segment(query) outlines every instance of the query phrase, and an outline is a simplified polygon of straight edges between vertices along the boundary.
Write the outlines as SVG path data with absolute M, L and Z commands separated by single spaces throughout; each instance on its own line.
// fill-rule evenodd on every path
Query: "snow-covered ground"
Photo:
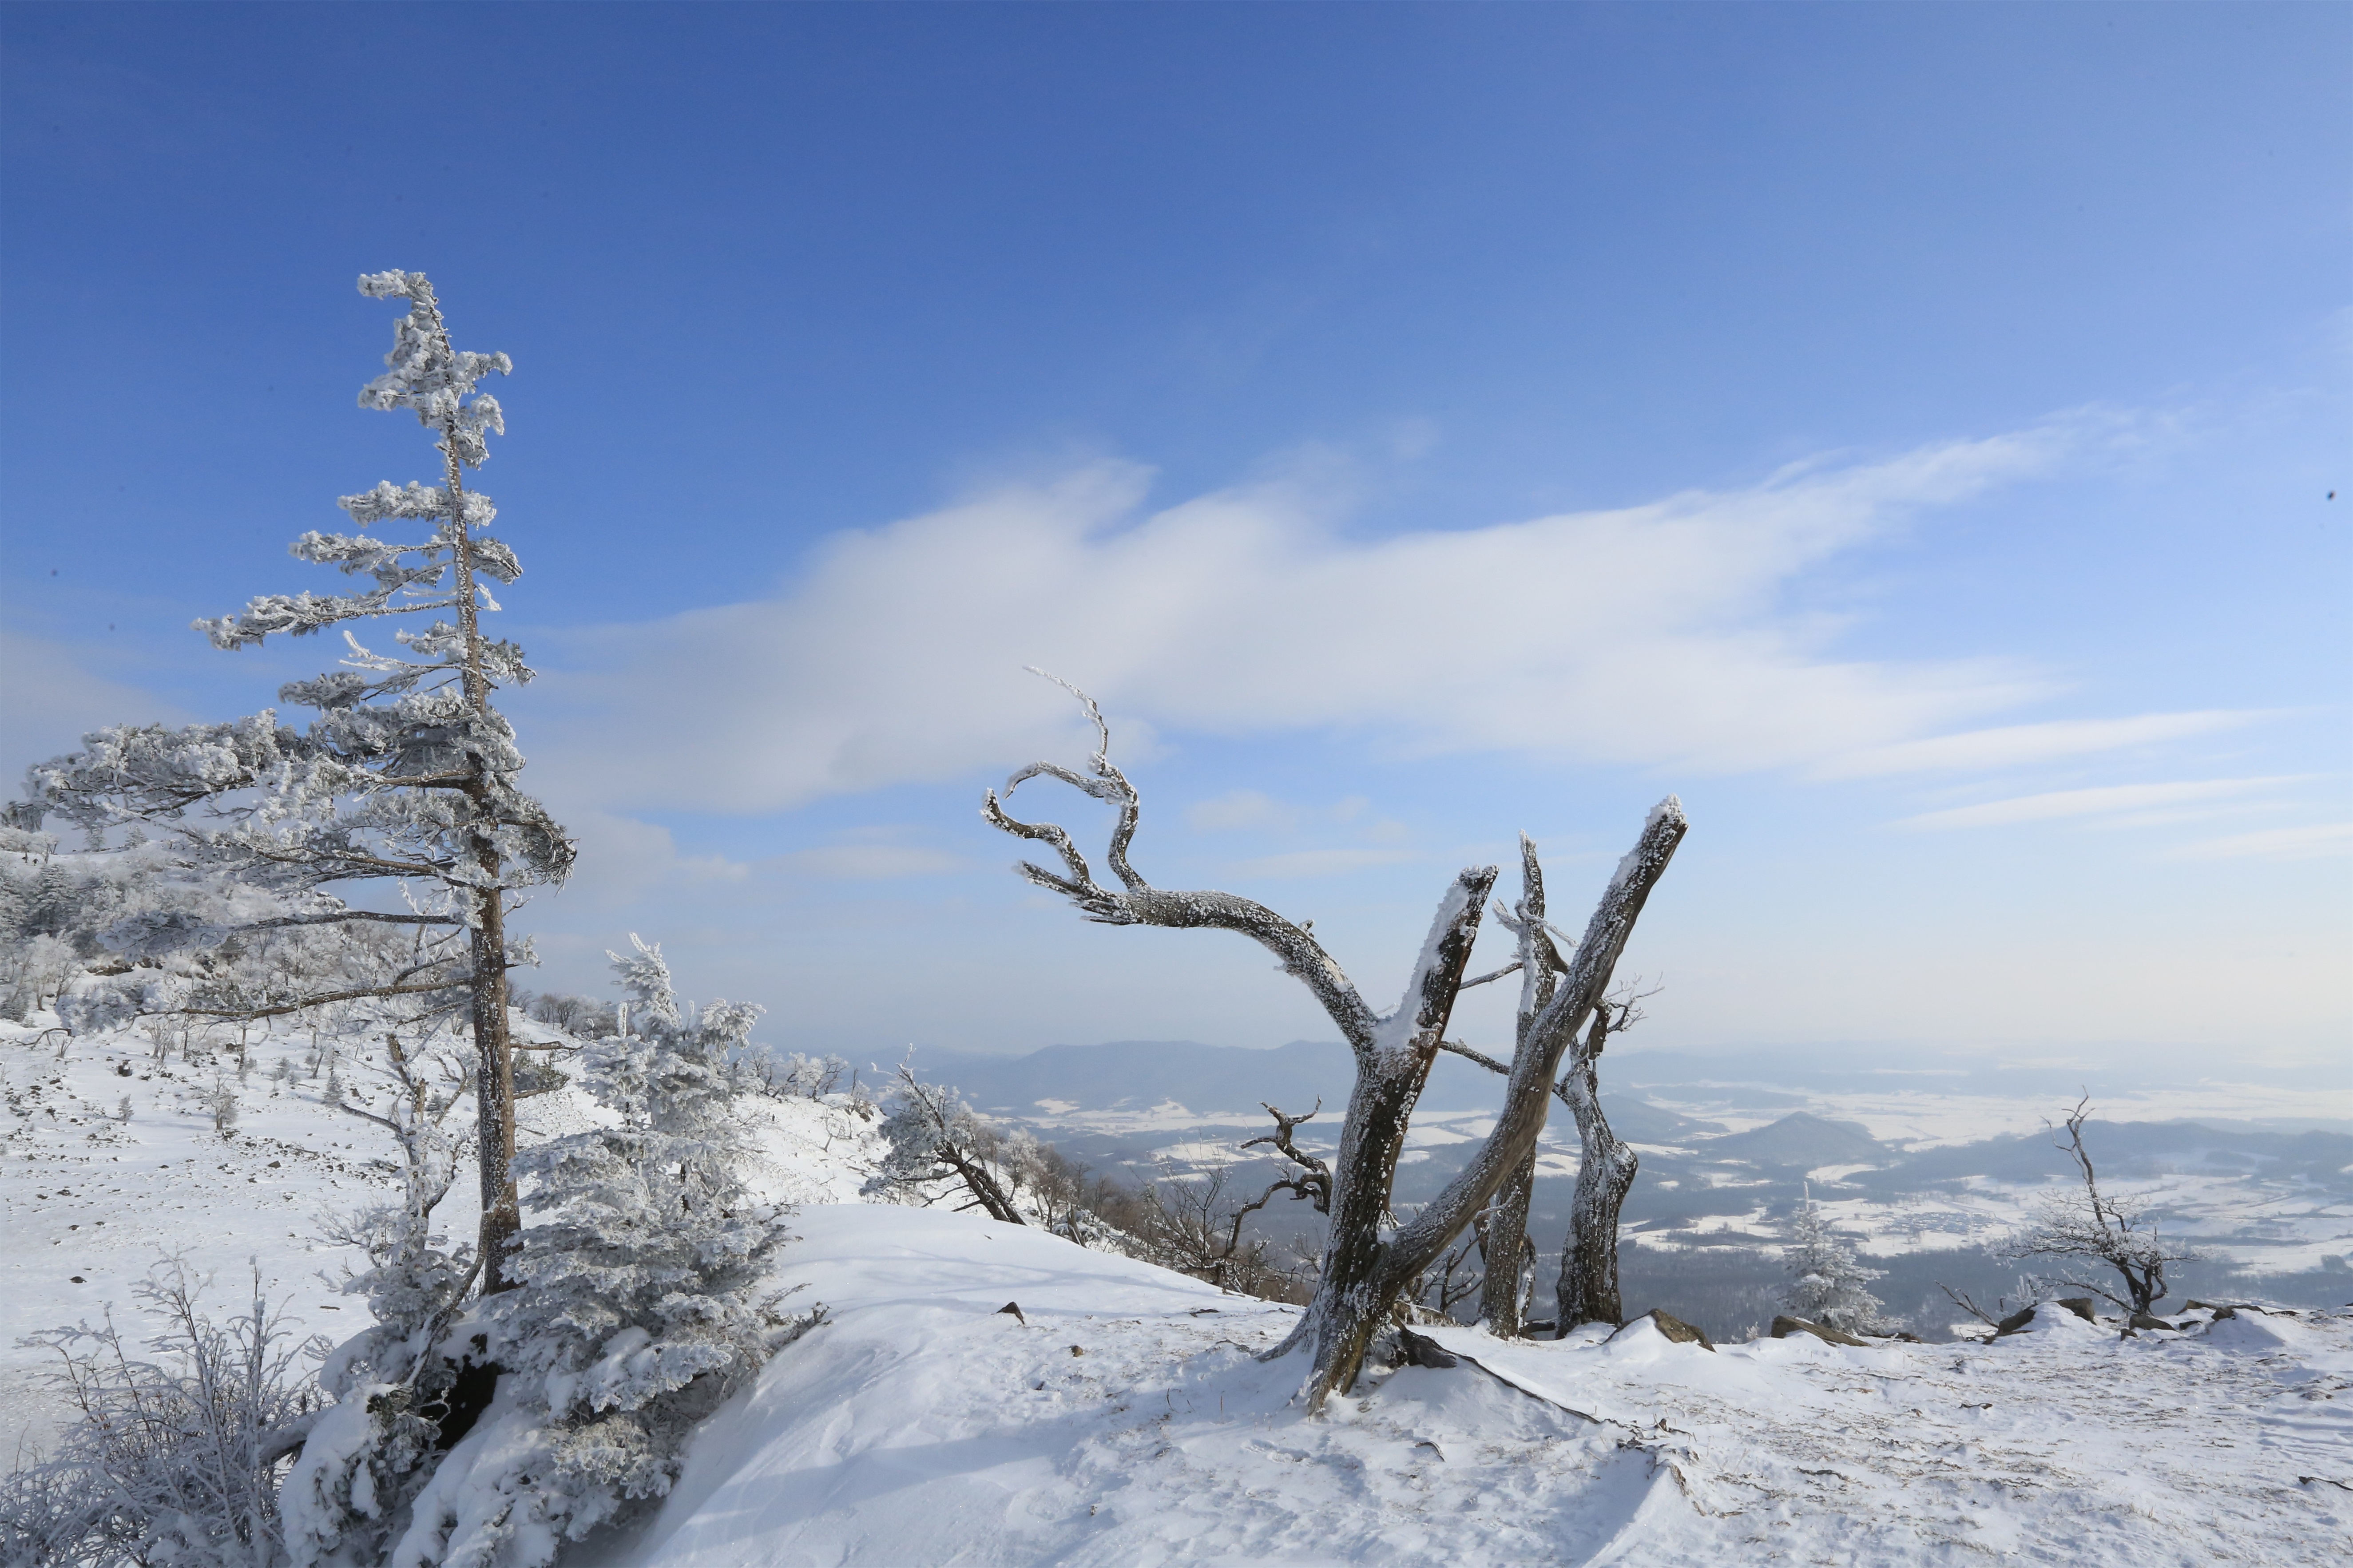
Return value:
M 1293 1312 L 1021 1226 L 855 1201 L 878 1152 L 873 1127 L 844 1101 L 761 1100 L 764 1194 L 804 1205 L 778 1277 L 830 1312 L 699 1434 L 676 1494 L 635 1536 L 596 1542 L 583 1562 L 626 1568 L 675 1564 L 1318 1563 L 2339 1563 L 2353 1544 L 2353 1314 L 2254 1315 L 2128 1341 L 2063 1316 L 1997 1343 L 1837 1349 L 1802 1339 L 1699 1350 L 1638 1325 L 1609 1342 L 1503 1343 L 1472 1330 L 1433 1329 L 1462 1364 L 1377 1371 L 1320 1421 L 1293 1405 L 1303 1363 L 1254 1359 L 1292 1324 Z M 0 1322 L 0 1444 L 58 1418 L 17 1335 L 87 1317 L 134 1321 L 130 1288 L 167 1251 L 216 1275 L 216 1310 L 237 1306 L 249 1257 L 302 1332 L 347 1337 L 363 1305 L 332 1288 L 345 1258 L 315 1238 L 319 1212 L 379 1199 L 393 1189 L 379 1130 L 325 1105 L 321 1079 L 278 1079 L 278 1059 L 302 1060 L 307 1037 L 259 1040 L 235 1135 L 223 1137 L 194 1099 L 213 1071 L 156 1061 L 140 1036 L 71 1042 L 0 1026 L 6 1092 L 0 1197 L 8 1243 Z M 595 1114 L 568 1090 L 523 1103 L 526 1141 Z M 453 1235 L 473 1226 L 470 1171 L 445 1206 Z
M 318 1239 L 322 1215 L 388 1200 L 399 1191 L 390 1141 L 383 1130 L 327 1104 L 324 1074 L 307 1075 L 308 1035 L 258 1035 L 250 1046 L 254 1065 L 241 1081 L 225 1052 L 212 1067 L 156 1059 L 148 1038 L 128 1032 L 61 1043 L 51 1015 L 37 1014 L 26 1027 L 0 1022 L 0 1453 L 13 1463 L 63 1415 L 45 1377 L 56 1355 L 18 1342 L 27 1333 L 112 1316 L 136 1340 L 153 1332 L 132 1293 L 160 1258 L 175 1255 L 215 1282 L 206 1300 L 216 1318 L 231 1315 L 250 1301 L 253 1272 L 296 1333 L 343 1341 L 364 1326 L 364 1303 L 339 1293 L 343 1270 L 358 1255 Z M 795 1203 L 853 1201 L 875 1158 L 871 1129 L 838 1104 L 754 1099 L 764 1158 L 749 1183 L 761 1197 Z M 518 1135 L 523 1143 L 581 1127 L 599 1112 L 569 1089 L 521 1101 Z M 477 1177 L 467 1164 L 436 1215 L 454 1239 L 470 1237 L 478 1223 Z M 238 1090 L 239 1114 L 234 1132 L 223 1137 L 196 1097 L 217 1080 Z M 363 1084 L 366 1068 L 344 1058 L 343 1079 Z M 277 1078 L 281 1060 L 295 1076 Z
M 1030 1230 L 930 1211 L 829 1205 L 806 1210 L 782 1274 L 829 1306 L 833 1321 L 788 1350 L 699 1436 L 678 1490 L 639 1539 L 604 1554 L 616 1568 L 718 1568 L 741 1564 L 1797 1563 L 2325 1563 L 2353 1548 L 2353 1316 L 2238 1317 L 2208 1331 L 2124 1340 L 2068 1315 L 1991 1344 L 1842 1349 L 1800 1339 L 1705 1349 L 1670 1342 L 1643 1321 L 1609 1342 L 1504 1343 L 1471 1329 L 1432 1331 L 1464 1363 L 1377 1373 L 1317 1421 L 1292 1404 L 1303 1363 L 1253 1359 L 1289 1328 L 1293 1313 Z

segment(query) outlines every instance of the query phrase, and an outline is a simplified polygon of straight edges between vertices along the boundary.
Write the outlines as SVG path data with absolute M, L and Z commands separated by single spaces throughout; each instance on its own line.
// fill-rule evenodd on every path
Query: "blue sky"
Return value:
M 553 985 L 586 989 L 628 930 L 665 942 L 690 988 L 766 1001 L 779 1041 L 860 1052 L 1157 1037 L 1262 1045 L 1330 1030 L 1236 938 L 1092 929 L 1019 886 L 975 810 L 981 787 L 1033 754 L 1083 755 L 1066 700 L 1020 668 L 1043 663 L 1101 695 L 1148 805 L 1139 863 L 1162 883 L 1228 886 L 1316 921 L 1368 993 L 1390 994 L 1451 871 L 1536 833 L 1577 907 L 1661 794 L 1680 792 L 1695 826 L 1629 962 L 1667 980 L 1644 1034 L 1685 1047 L 1814 1044 L 2108 1063 L 2340 1061 L 2353 1022 L 2348 710 L 2350 13 L 2325 6 L 9 6 L 0 12 L 5 755 L 10 772 L 100 721 L 249 712 L 326 649 L 212 654 L 185 623 L 309 582 L 284 541 L 336 521 L 333 497 L 430 467 L 417 430 L 353 406 L 392 325 L 351 279 L 388 266 L 430 272 L 463 346 L 512 353 L 508 436 L 482 478 L 527 568 L 505 619 L 546 674 L 512 703 L 539 790 L 582 834 L 582 877 L 532 908 Z

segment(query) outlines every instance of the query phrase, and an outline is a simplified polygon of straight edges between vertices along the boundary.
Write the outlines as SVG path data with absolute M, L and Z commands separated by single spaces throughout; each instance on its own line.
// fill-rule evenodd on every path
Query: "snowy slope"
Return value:
M 708 1568 L 749 1563 L 1147 1564 L 1159 1563 L 1609 1563 L 2035 1562 L 2096 1564 L 2343 1562 L 2352 1539 L 2353 1466 L 2353 1317 L 2238 1318 L 2205 1332 L 2122 1341 L 2066 1314 L 1994 1344 L 1840 1349 L 1804 1340 L 1705 1349 L 1672 1343 L 1644 1322 L 1610 1341 L 1506 1344 L 1472 1330 L 1432 1331 L 1469 1362 L 1450 1371 L 1408 1367 L 1374 1379 L 1317 1422 L 1290 1405 L 1303 1364 L 1251 1359 L 1289 1328 L 1293 1310 L 1227 1296 L 1189 1279 L 1017 1227 L 934 1212 L 844 1206 L 806 1210 L 782 1274 L 829 1305 L 834 1321 L 788 1350 L 699 1436 L 680 1488 L 638 1542 L 604 1555 L 617 1568 Z
M 387 1200 L 398 1193 L 388 1134 L 326 1103 L 323 1078 L 275 1079 L 281 1058 L 299 1068 L 311 1046 L 308 1034 L 256 1036 L 253 1068 L 240 1085 L 233 1068 L 221 1075 L 239 1089 L 240 1117 L 231 1136 L 219 1135 L 194 1097 L 216 1080 L 214 1067 L 155 1061 L 150 1040 L 131 1031 L 69 1041 L 60 1060 L 54 1017 L 43 1012 L 24 1026 L 0 1022 L 0 1455 L 16 1463 L 23 1438 L 37 1445 L 61 1413 L 43 1377 L 55 1355 L 17 1344 L 26 1333 L 100 1319 L 107 1311 L 141 1340 L 149 1332 L 132 1290 L 163 1256 L 177 1254 L 216 1282 L 207 1301 L 217 1318 L 249 1303 L 253 1268 L 297 1335 L 344 1340 L 365 1325 L 365 1303 L 338 1293 L 344 1266 L 358 1256 L 317 1239 L 321 1215 Z M 746 1179 L 760 1197 L 796 1203 L 852 1201 L 875 1159 L 875 1136 L 838 1098 L 834 1103 L 748 1098 L 764 1159 Z M 519 1137 L 528 1142 L 582 1126 L 599 1112 L 568 1089 L 521 1102 Z M 475 1173 L 468 1163 L 437 1215 L 451 1237 L 470 1237 L 478 1224 Z M 345 1059 L 343 1076 L 357 1083 L 364 1071 Z M 128 1123 L 116 1115 L 125 1095 L 132 1106 Z
M 1841 1350 L 1801 1340 L 1699 1351 L 1638 1326 L 1609 1343 L 1504 1344 L 1471 1330 L 1432 1330 L 1465 1363 L 1378 1373 L 1319 1422 L 1289 1405 L 1303 1366 L 1251 1358 L 1287 1330 L 1293 1311 L 983 1217 L 855 1203 L 878 1152 L 873 1123 L 839 1100 L 755 1100 L 764 1158 L 754 1185 L 804 1206 L 777 1281 L 828 1306 L 831 1321 L 792 1347 L 699 1435 L 677 1493 L 633 1539 L 601 1542 L 583 1560 L 613 1568 L 765 1563 L 1542 1563 L 2034 1562 L 2101 1564 L 2341 1562 L 2352 1548 L 2353 1449 L 2353 1318 L 2243 1315 L 2195 1332 L 2122 1341 L 2066 1316 L 1996 1343 Z M 127 1036 L 71 1042 L 64 1060 L 36 1029 L 0 1026 L 8 1113 L 1 1123 L 0 1447 L 58 1416 L 16 1335 L 100 1313 L 135 1320 L 129 1287 L 170 1249 L 220 1277 L 215 1310 L 235 1309 L 250 1256 L 302 1333 L 351 1334 L 362 1304 L 334 1290 L 343 1256 L 313 1239 L 317 1215 L 391 1192 L 379 1131 L 325 1105 L 318 1079 L 275 1083 L 275 1062 L 307 1051 L 307 1036 L 259 1040 L 236 1134 L 219 1136 L 189 1093 L 214 1079 Z M 576 1125 L 594 1112 L 567 1090 L 524 1102 L 525 1140 Z M 443 1216 L 459 1237 L 474 1224 L 467 1172 Z

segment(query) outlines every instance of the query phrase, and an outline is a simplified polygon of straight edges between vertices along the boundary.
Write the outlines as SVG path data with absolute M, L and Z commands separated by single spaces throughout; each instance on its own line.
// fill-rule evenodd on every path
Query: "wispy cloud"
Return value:
M 1683 493 L 1647 506 L 1360 542 L 1337 531 L 1328 485 L 1296 476 L 1205 496 L 1138 519 L 1145 471 L 1112 462 L 832 542 L 786 594 L 573 637 L 547 683 L 575 712 L 569 741 L 538 719 L 543 751 L 591 752 L 606 805 L 757 812 L 899 783 L 934 781 L 1071 748 L 1068 704 L 1018 669 L 1038 663 L 1082 681 L 1114 709 L 1223 735 L 1339 728 L 1408 752 L 1497 751 L 1704 772 L 1801 767 L 1881 752 L 2043 693 L 2039 677 L 2001 658 L 1934 662 L 1862 661 L 1831 650 L 1832 626 L 1784 606 L 1792 581 L 1915 514 L 2050 468 L 2078 439 L 2073 426 L 2056 426 L 1856 465 L 1793 469 L 1745 490 Z M 644 742 L 617 752 L 615 732 Z
M 1816 777 L 1849 778 L 1938 771 L 1988 771 L 2155 744 L 2235 728 L 2269 715 L 2255 710 L 2204 710 L 2112 719 L 2064 721 L 1984 729 L 1868 748 L 1831 757 L 1812 770 Z
M 1310 879 L 1340 875 L 1371 867 L 1398 863 L 1416 858 L 1414 852 L 1408 850 L 1364 847 L 1337 847 L 1285 852 L 1236 863 L 1229 870 L 1238 877 L 1277 879 Z
M 763 864 L 805 875 L 840 879 L 893 879 L 971 869 L 970 863 L 958 855 L 918 846 L 871 843 L 824 846 L 789 852 Z
M 84 732 L 110 723 L 187 722 L 187 716 L 153 694 L 90 670 L 91 654 L 21 630 L 0 628 L 0 774 L 11 782 L 23 766 L 75 748 Z
M 2255 858 L 2270 860 L 2294 861 L 2353 855 L 2353 822 L 2337 822 L 2272 829 L 2233 835 L 2187 844 L 2172 852 L 2179 858 Z
M 2047 792 L 1924 814 L 1905 819 L 1898 826 L 1924 829 L 1951 829 L 1998 826 L 2052 820 L 2094 817 L 2137 819 L 2147 822 L 2180 820 L 2180 808 L 2190 804 L 2236 800 L 2296 780 L 2283 776 L 2126 784 Z
M 1184 819 L 1197 832 L 1222 832 L 1272 829 L 1284 830 L 1296 826 L 1301 815 L 1297 807 L 1277 801 L 1259 791 L 1243 789 L 1229 792 L 1187 806 Z

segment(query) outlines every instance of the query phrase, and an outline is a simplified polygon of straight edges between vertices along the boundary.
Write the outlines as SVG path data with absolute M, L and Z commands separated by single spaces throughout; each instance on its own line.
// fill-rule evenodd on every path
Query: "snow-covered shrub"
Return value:
M 136 1292 L 168 1325 L 149 1345 L 160 1360 L 137 1360 L 111 1321 L 29 1336 L 63 1358 L 56 1381 L 79 1415 L 54 1456 L 20 1469 L 0 1486 L 0 1560 L 11 1563 L 73 1563 L 93 1568 L 275 1568 L 286 1561 L 277 1521 L 278 1471 L 315 1415 L 316 1394 L 296 1369 L 299 1353 L 261 1290 L 258 1268 L 250 1308 L 224 1325 L 215 1323 L 198 1305 L 205 1285 L 176 1260 L 162 1266 Z
M 849 1071 L 849 1063 L 836 1054 L 815 1058 L 796 1051 L 781 1058 L 771 1051 L 754 1051 L 745 1061 L 765 1093 L 776 1098 L 821 1099 L 838 1089 Z
M 2089 1291 L 2127 1314 L 2147 1312 L 2169 1292 L 2166 1273 L 2172 1263 L 2196 1260 L 2200 1254 L 2181 1239 L 2163 1237 L 2149 1195 L 2102 1189 L 2083 1135 L 2092 1110 L 2086 1096 L 2065 1119 L 2067 1141 L 2057 1144 L 2075 1163 L 2081 1183 L 2050 1188 L 2038 1196 L 2028 1226 L 2012 1238 L 2009 1250 L 2012 1258 L 2071 1259 L 2094 1266 L 2084 1272 L 2115 1271 L 2116 1289 L 2073 1273 L 2037 1282 L 2050 1295 Z
M 212 1122 L 215 1131 L 225 1137 L 233 1133 L 239 1116 L 240 1107 L 236 1090 L 216 1074 L 212 1087 L 200 1092 L 200 1103 Z
M 593 1038 L 615 1032 L 617 1026 L 617 1016 L 613 1003 L 584 996 L 555 993 L 543 993 L 517 1002 L 527 1016 L 582 1039 Z
M 517 1168 L 532 1180 L 523 1203 L 538 1221 L 523 1230 L 510 1270 L 521 1286 L 486 1300 L 458 1332 L 481 1328 L 503 1373 L 497 1401 L 444 1461 L 414 1505 L 412 1523 L 389 1560 L 396 1567 L 522 1568 L 551 1562 L 560 1544 L 669 1491 L 685 1436 L 785 1340 L 817 1321 L 814 1311 L 788 1321 L 763 1288 L 772 1254 L 785 1238 L 783 1212 L 751 1201 L 736 1173 L 752 1151 L 735 1099 L 741 1080 L 730 1059 L 745 1047 L 758 1008 L 716 1002 L 699 1011 L 679 1008 L 659 949 L 642 944 L 614 964 L 628 993 L 627 1032 L 595 1042 L 585 1050 L 584 1086 L 617 1123 L 554 1138 L 518 1154 Z
M 1782 1299 L 1792 1312 L 1801 1318 L 1850 1333 L 1891 1332 L 1896 1324 L 1884 1314 L 1883 1301 L 1866 1289 L 1868 1282 L 1883 1277 L 1884 1271 L 1862 1266 L 1852 1248 L 1831 1231 L 1811 1199 L 1810 1189 L 1792 1220 L 1788 1245 L 1783 1249 L 1784 1265 L 1793 1279 Z

